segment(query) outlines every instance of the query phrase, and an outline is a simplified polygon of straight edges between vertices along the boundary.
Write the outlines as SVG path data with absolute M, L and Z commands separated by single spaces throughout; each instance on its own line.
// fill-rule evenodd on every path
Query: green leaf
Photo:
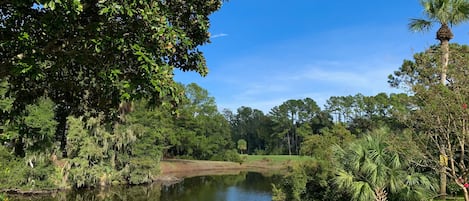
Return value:
M 51 10 L 55 10 L 55 5 L 56 7 L 54 0 L 53 2 L 52 0 L 47 3 L 49 4 L 45 4 L 45 8 L 50 8 Z

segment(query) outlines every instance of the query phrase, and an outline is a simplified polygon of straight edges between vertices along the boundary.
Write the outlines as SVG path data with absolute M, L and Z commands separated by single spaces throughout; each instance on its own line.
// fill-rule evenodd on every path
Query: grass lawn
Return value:
M 464 201 L 464 197 L 463 196 L 453 197 L 449 196 L 445 199 L 451 201 Z M 435 198 L 437 199 L 433 199 L 436 201 L 441 201 L 441 199 Z
M 301 162 L 311 160 L 312 158 L 308 156 L 304 156 L 290 155 L 292 156 L 286 155 L 241 155 L 242 158 L 245 158 L 245 163 L 252 163 L 262 161 L 267 161 L 273 164 L 282 164 L 288 162 Z

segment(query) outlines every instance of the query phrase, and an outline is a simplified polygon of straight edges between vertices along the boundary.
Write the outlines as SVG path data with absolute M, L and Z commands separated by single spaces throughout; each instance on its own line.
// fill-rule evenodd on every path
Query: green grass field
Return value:
M 259 161 L 268 161 L 274 164 L 278 164 L 291 161 L 292 162 L 301 162 L 305 161 L 312 160 L 312 158 L 308 156 L 303 156 L 291 155 L 293 156 L 285 155 L 241 155 L 241 157 L 245 158 L 245 162 L 249 163 Z

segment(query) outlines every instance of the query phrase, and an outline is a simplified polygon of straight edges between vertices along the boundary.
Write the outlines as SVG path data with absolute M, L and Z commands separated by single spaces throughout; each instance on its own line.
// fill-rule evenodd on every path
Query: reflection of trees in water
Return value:
M 9 200 L 14 201 L 80 201 L 145 201 L 149 200 L 156 201 L 160 201 L 161 193 L 161 185 L 157 184 L 151 184 L 153 185 L 131 186 L 116 186 L 111 188 L 99 189 L 85 189 L 77 190 L 63 191 L 49 195 L 45 195 L 29 197 L 15 197 Z
M 118 186 L 110 188 L 102 189 L 91 189 L 75 191 L 72 193 L 68 193 L 67 197 L 62 201 L 125 201 L 141 201 L 152 200 L 159 201 L 161 193 L 161 185 L 157 184 L 151 184 L 153 185 L 130 186 Z
M 270 194 L 271 190 L 271 183 L 279 183 L 281 176 L 266 177 L 259 173 L 250 173 L 244 172 L 238 175 L 229 175 L 203 176 L 185 179 L 181 182 L 170 186 L 163 186 L 158 184 L 135 186 L 115 186 L 111 188 L 99 189 L 86 189 L 71 191 L 64 191 L 49 195 L 30 197 L 17 197 L 9 200 L 16 201 L 105 201 L 145 201 L 149 200 L 156 201 L 167 201 L 171 200 L 186 201 L 202 200 L 206 201 L 215 200 L 219 201 L 226 199 L 226 194 L 231 188 L 235 188 L 241 192 Z
M 203 200 L 224 200 L 227 192 L 230 187 L 236 187 L 239 191 L 248 192 L 271 193 L 271 183 L 275 182 L 274 180 L 282 179 L 279 177 L 265 177 L 261 174 L 257 173 L 247 173 L 245 172 L 238 175 L 205 176 L 190 178 L 188 178 L 177 184 L 162 188 L 161 200 L 178 200 L 182 201 Z

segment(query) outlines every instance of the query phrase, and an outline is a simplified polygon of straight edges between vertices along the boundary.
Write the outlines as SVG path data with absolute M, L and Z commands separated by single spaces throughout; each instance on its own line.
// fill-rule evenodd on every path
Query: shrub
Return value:
M 225 150 L 227 151 L 214 155 L 211 159 L 211 160 L 222 161 L 229 161 L 241 163 L 243 162 L 243 160 L 239 154 L 238 154 L 236 150 Z

